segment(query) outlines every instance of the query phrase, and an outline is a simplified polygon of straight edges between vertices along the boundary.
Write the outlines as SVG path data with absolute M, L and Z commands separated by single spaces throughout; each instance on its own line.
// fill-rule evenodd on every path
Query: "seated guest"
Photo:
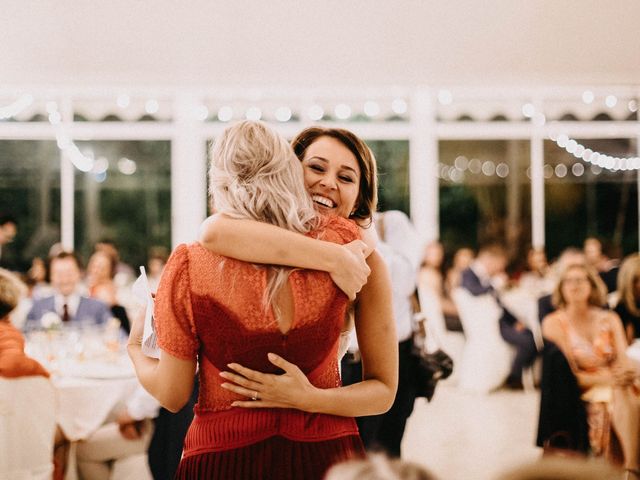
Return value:
M 623 262 L 620 268 L 617 281 L 619 298 L 614 310 L 620 317 L 625 328 L 627 340 L 631 344 L 635 339 L 640 337 L 640 254 L 634 254 L 627 257 Z
M 583 248 L 587 264 L 596 270 L 607 288 L 607 292 L 614 292 L 617 288 L 618 261 L 608 257 L 603 250 L 603 244 L 601 240 L 595 237 L 589 237 L 584 240 Z
M 522 273 L 519 280 L 519 286 L 529 294 L 536 298 L 549 293 L 553 290 L 554 283 L 551 277 L 546 255 L 544 249 L 531 247 L 527 254 L 527 270 Z
M 507 261 L 506 252 L 502 246 L 495 244 L 490 244 L 480 249 L 478 256 L 468 269 L 462 272 L 462 279 L 461 286 L 474 296 L 489 294 L 493 296 L 501 307 L 503 312 L 499 321 L 501 335 L 504 340 L 515 347 L 517 351 L 506 384 L 508 388 L 522 389 L 522 370 L 533 363 L 537 355 L 537 351 L 532 332 L 501 304 L 498 293 L 494 285 L 500 278 L 505 276 L 505 269 Z
M 612 428 L 619 441 L 624 458 L 624 465 L 632 478 L 640 478 L 640 405 L 638 369 L 625 354 L 627 343 L 620 318 L 615 313 L 601 308 L 607 288 L 594 270 L 582 263 L 567 267 L 554 293 L 554 302 L 559 309 L 544 319 L 542 327 L 544 336 L 556 344 L 564 354 L 576 377 L 582 392 L 582 400 L 586 402 L 591 450 L 596 454 L 603 454 L 612 459 L 611 438 Z
M 27 356 L 24 351 L 24 339 L 20 331 L 11 324 L 10 313 L 15 309 L 19 302 L 21 294 L 21 285 L 19 280 L 6 270 L 0 269 L 0 377 L 14 378 L 19 377 L 40 375 L 48 378 L 49 374 L 43 366 L 35 360 Z
M 77 446 L 77 455 L 78 469 L 82 478 L 96 480 L 107 480 L 119 476 L 124 476 L 126 470 L 127 478 L 134 478 L 142 480 L 146 478 L 151 479 L 151 474 L 147 461 L 147 451 L 153 429 L 151 419 L 157 416 L 160 405 L 156 399 L 146 392 L 140 385 L 128 400 L 123 408 L 115 414 L 115 418 L 103 425 L 88 438 L 79 442 Z
M 50 279 L 54 294 L 48 297 L 34 301 L 33 305 L 27 316 L 26 328 L 32 328 L 37 327 L 44 314 L 50 312 L 58 313 L 63 323 L 72 322 L 77 324 L 84 323 L 95 323 L 102 324 L 107 322 L 112 315 L 108 307 L 104 302 L 83 296 L 78 293 L 81 275 L 81 268 L 79 260 L 72 252 L 61 252 L 50 260 Z
M 470 266 L 474 259 L 475 255 L 472 249 L 464 247 L 457 250 L 454 255 L 452 265 L 447 271 L 444 282 L 444 287 L 445 293 L 449 298 L 452 291 L 456 288 L 460 286 L 462 272 Z
M 419 285 L 423 288 L 427 288 L 438 298 L 447 329 L 454 331 L 463 331 L 462 327 L 458 314 L 457 309 L 453 301 L 447 294 L 442 269 L 444 258 L 444 248 L 440 242 L 435 241 L 430 243 L 426 246 L 422 263 L 418 278 Z
M 87 268 L 87 285 L 90 297 L 100 300 L 108 305 L 111 311 L 112 316 L 116 318 L 120 321 L 121 328 L 128 334 L 130 330 L 130 323 L 126 309 L 119 302 L 117 296 L 117 289 L 113 279 L 114 278 L 117 264 L 117 259 L 109 254 L 105 251 L 96 251 L 90 257 Z
M 573 247 L 565 248 L 551 268 L 551 276 L 553 279 L 554 289 L 557 284 L 561 275 L 569 265 L 585 263 L 585 257 L 583 252 L 577 248 Z M 546 295 L 542 295 L 538 300 L 538 317 L 541 324 L 543 319 L 549 314 L 556 310 L 552 302 L 552 295 L 550 292 Z

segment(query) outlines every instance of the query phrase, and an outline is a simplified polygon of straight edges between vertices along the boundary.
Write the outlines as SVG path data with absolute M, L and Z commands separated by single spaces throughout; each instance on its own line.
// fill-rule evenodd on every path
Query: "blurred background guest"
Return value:
M 17 234 L 18 222 L 14 216 L 7 214 L 0 214 L 0 267 L 5 268 L 10 270 L 14 270 L 18 268 L 18 261 L 15 252 L 11 251 L 8 245 L 12 242 Z
M 587 416 L 591 449 L 596 455 L 604 455 L 608 458 L 615 459 L 612 439 L 617 436 L 624 458 L 624 466 L 634 478 L 640 478 L 640 397 L 638 393 L 638 367 L 633 365 L 625 353 L 627 343 L 621 321 L 615 313 L 602 308 L 606 291 L 605 285 L 592 268 L 582 264 L 575 264 L 568 267 L 562 275 L 554 293 L 554 303 L 559 309 L 545 318 L 542 327 L 544 337 L 555 343 L 565 355 L 583 392 L 582 400 L 587 402 Z
M 538 248 L 530 247 L 527 254 L 527 269 L 521 275 L 519 279 L 519 286 L 530 294 L 536 298 L 548 294 L 552 291 L 554 285 L 554 281 L 550 274 L 550 269 L 544 249 Z
M 475 257 L 474 250 L 464 247 L 457 250 L 454 255 L 453 258 L 452 266 L 447 270 L 445 280 L 445 291 L 449 297 L 451 292 L 455 288 L 461 285 L 461 276 L 463 271 L 469 268 Z
M 618 289 L 617 302 L 615 306 L 615 311 L 621 319 L 623 324 L 628 342 L 632 343 L 635 339 L 640 337 L 640 254 L 635 253 L 625 258 L 620 268 L 618 276 L 617 285 Z
M 537 354 L 537 350 L 532 331 L 529 329 L 508 310 L 502 304 L 500 300 L 499 291 L 506 283 L 506 276 L 505 269 L 507 262 L 506 250 L 500 244 L 487 244 L 481 248 L 476 259 L 469 268 L 463 271 L 461 287 L 466 290 L 474 296 L 489 294 L 495 298 L 502 311 L 499 321 L 500 334 L 505 341 L 515 347 L 517 352 L 512 364 L 506 383 L 507 388 L 523 389 L 522 378 L 522 371 L 533 363 Z
M 379 238 L 377 249 L 382 256 L 389 270 L 392 288 L 392 302 L 399 345 L 398 386 L 393 404 L 387 412 L 379 415 L 359 417 L 355 418 L 366 450 L 384 450 L 389 456 L 401 457 L 401 445 L 407 421 L 413 411 L 416 394 L 411 353 L 412 346 L 413 318 L 412 302 L 411 298 L 416 290 L 416 282 L 422 248 L 417 234 L 408 217 L 402 212 L 394 210 L 380 213 L 374 219 Z M 342 362 L 344 386 L 359 382 L 363 378 L 361 361 L 347 361 Z M 353 354 L 355 347 L 355 338 L 349 350 Z
M 4 269 L 0 269 L 0 377 L 8 377 L 13 378 L 17 377 L 39 375 L 48 377 L 49 373 L 41 364 L 26 355 L 24 351 L 25 342 L 21 332 L 11 323 L 10 314 L 16 308 L 22 295 L 26 294 L 26 288 L 17 277 Z
M 164 247 L 158 246 L 150 247 L 149 254 L 147 273 L 150 288 L 152 292 L 156 292 L 162 272 L 168 258 L 168 250 Z
M 421 288 L 427 288 L 439 299 L 439 303 L 445 320 L 446 328 L 452 331 L 463 331 L 456 307 L 449 295 L 450 289 L 445 288 L 445 283 L 443 274 L 444 252 L 444 248 L 440 242 L 431 242 L 425 248 L 422 264 L 418 278 L 418 282 Z M 465 258 L 458 255 L 458 268 L 461 268 L 460 261 Z
M 112 316 L 116 318 L 120 321 L 121 328 L 128 334 L 130 330 L 130 323 L 126 309 L 119 303 L 117 292 L 117 288 L 113 280 L 117 264 L 117 259 L 111 255 L 105 250 L 98 250 L 92 254 L 89 260 L 86 278 L 89 296 L 105 303 L 109 306 Z
M 55 294 L 45 298 L 35 300 L 27 318 L 26 328 L 33 328 L 38 326 L 43 316 L 49 312 L 56 313 L 63 322 L 104 324 L 112 317 L 111 312 L 106 304 L 102 301 L 90 298 L 79 293 L 81 277 L 81 265 L 77 256 L 70 252 L 62 252 L 50 260 L 50 271 L 51 285 Z
M 553 264 L 550 273 L 553 285 L 553 291 L 567 267 L 574 264 L 585 264 L 586 261 L 584 253 L 579 249 L 574 247 L 569 247 L 564 250 Z M 542 295 L 538 300 L 538 318 L 541 324 L 545 317 L 556 309 L 552 301 L 552 290 L 545 295 Z
M 604 282 L 608 292 L 614 292 L 617 288 L 616 284 L 618 269 L 618 261 L 609 257 L 604 250 L 603 243 L 599 238 L 593 237 L 587 237 L 584 242 L 583 246 L 586 262 L 596 270 Z
M 157 416 L 159 408 L 158 402 L 140 385 L 118 412 L 88 438 L 78 442 L 77 449 L 78 470 L 83 479 L 100 480 L 107 480 L 111 478 L 144 480 L 152 477 L 147 460 L 147 451 L 153 430 L 153 424 L 151 420 Z

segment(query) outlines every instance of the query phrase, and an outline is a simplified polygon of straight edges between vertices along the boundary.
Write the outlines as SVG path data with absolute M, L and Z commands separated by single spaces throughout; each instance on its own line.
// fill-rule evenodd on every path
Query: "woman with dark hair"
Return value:
M 376 243 L 374 229 L 370 228 L 377 201 L 377 183 L 375 158 L 367 145 L 353 133 L 343 129 L 311 127 L 298 134 L 291 143 L 303 167 L 305 187 L 317 209 L 321 212 L 355 220 L 370 248 Z M 201 238 L 203 245 L 221 254 L 246 261 L 314 269 L 328 272 L 336 283 L 352 300 L 368 277 L 344 252 L 349 246 L 338 246 L 299 235 L 264 223 L 230 219 L 219 214 L 206 220 Z M 394 322 L 388 303 L 391 287 L 386 267 L 379 253 L 374 250 L 367 258 L 371 273 L 365 286 L 358 296 L 354 311 L 346 316 L 342 331 L 339 358 L 346 350 L 354 321 L 363 368 L 363 381 L 343 388 L 343 414 L 361 416 L 374 414 L 375 405 L 364 406 L 369 395 L 377 396 L 380 388 L 384 389 L 377 378 L 376 369 L 371 360 L 384 353 L 381 345 L 371 343 L 367 331 L 385 315 L 384 322 Z M 322 396 L 323 392 L 309 389 L 306 380 L 296 365 L 279 357 L 276 365 L 285 371 L 286 375 L 266 375 L 241 365 L 229 366 L 234 372 L 225 373 L 225 378 L 231 381 L 224 387 L 250 398 L 253 391 L 258 391 L 262 400 L 258 402 L 248 401 L 237 403 L 244 408 L 257 408 L 261 406 L 292 407 L 307 411 L 317 408 L 309 399 L 316 395 Z
M 188 433 L 176 478 L 321 478 L 332 463 L 362 454 L 362 445 L 358 437 L 353 415 L 375 413 L 388 409 L 394 397 L 397 367 L 392 325 L 388 308 L 369 313 L 371 321 L 362 332 L 363 343 L 375 347 L 370 355 L 370 383 L 355 391 L 340 388 L 337 361 L 339 336 L 348 302 L 326 274 L 309 270 L 295 270 L 274 266 L 262 267 L 214 254 L 198 244 L 178 246 L 167 263 L 156 298 L 155 319 L 161 353 L 159 362 L 141 354 L 141 326 L 136 324 L 130 337 L 129 351 L 141 383 L 168 409 L 175 412 L 187 402 L 193 386 L 193 376 L 198 365 L 200 388 L 195 418 Z M 232 218 L 268 223 L 332 243 L 346 244 L 358 238 L 356 225 L 337 216 L 319 216 L 303 187 L 302 168 L 287 143 L 261 122 L 243 122 L 226 130 L 214 145 L 210 175 L 212 203 L 218 212 Z M 298 401 L 305 409 L 289 404 L 284 408 L 261 387 L 280 372 L 301 387 Z M 227 367 L 239 370 L 238 363 L 267 372 L 258 380 L 233 388 L 219 382 Z M 289 358 L 301 366 L 294 372 L 283 358 Z M 246 403 L 255 403 L 256 409 L 234 408 Z M 356 250 L 351 254 L 356 257 L 363 254 Z M 389 296 L 379 292 L 389 304 Z M 343 205 L 353 209 L 354 203 Z

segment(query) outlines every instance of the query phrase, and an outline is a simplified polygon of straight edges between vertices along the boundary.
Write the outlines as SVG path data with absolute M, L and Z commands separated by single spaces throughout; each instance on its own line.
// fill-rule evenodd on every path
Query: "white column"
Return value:
M 410 207 L 412 220 L 421 238 L 426 241 L 431 241 L 439 239 L 439 180 L 437 175 L 438 153 L 438 141 L 435 125 L 435 112 L 430 92 L 426 87 L 419 87 L 412 96 L 410 107 L 412 129 L 410 139 L 410 161 L 409 165 L 410 177 Z
M 173 247 L 181 243 L 188 243 L 194 241 L 197 237 L 199 226 L 206 216 L 206 150 L 205 139 L 201 137 L 200 124 L 196 117 L 197 96 L 185 93 L 181 93 L 176 96 L 174 103 L 174 121 L 175 131 L 171 145 L 171 217 L 172 243 Z
M 75 187 L 75 168 L 71 162 L 68 150 L 60 150 L 61 204 L 61 242 L 64 249 L 70 251 L 74 251 L 74 229 L 75 207 L 74 203 Z M 62 121 L 67 131 L 73 122 L 73 107 L 70 99 L 64 99 L 61 103 L 59 110 L 62 117 Z
M 638 240 L 639 244 L 638 249 L 640 252 L 640 170 L 636 170 L 637 184 L 638 209 L 638 236 L 639 234 Z M 636 149 L 637 147 L 636 153 L 639 158 L 640 156 L 640 135 L 636 139 L 637 144 Z M 640 116 L 639 119 L 640 122 Z
M 532 204 L 531 208 L 532 220 L 532 246 L 535 248 L 544 248 L 545 244 L 545 201 L 544 190 L 545 186 L 544 173 L 544 140 L 541 134 L 537 131 L 532 135 L 531 142 L 531 200 Z

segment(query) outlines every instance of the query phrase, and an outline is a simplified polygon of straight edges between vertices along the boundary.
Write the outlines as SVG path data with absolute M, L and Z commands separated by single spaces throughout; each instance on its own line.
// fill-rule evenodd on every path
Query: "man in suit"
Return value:
M 506 252 L 502 246 L 495 244 L 490 244 L 481 248 L 476 259 L 469 268 L 462 272 L 461 287 L 475 296 L 491 294 L 502 308 L 502 313 L 499 323 L 501 336 L 508 343 L 514 346 L 517 352 L 512 365 L 511 370 L 506 382 L 506 387 L 514 389 L 522 389 L 522 370 L 533 363 L 537 354 L 537 350 L 532 332 L 502 305 L 495 285 L 504 274 L 507 261 Z
M 112 315 L 108 306 L 103 302 L 81 295 L 78 290 L 81 277 L 81 268 L 79 260 L 73 253 L 61 252 L 52 258 L 50 264 L 50 278 L 55 293 L 51 296 L 36 300 L 27 316 L 26 327 L 38 326 L 43 315 L 49 312 L 57 313 L 63 322 L 84 323 L 93 323 L 102 324 L 108 321 Z

